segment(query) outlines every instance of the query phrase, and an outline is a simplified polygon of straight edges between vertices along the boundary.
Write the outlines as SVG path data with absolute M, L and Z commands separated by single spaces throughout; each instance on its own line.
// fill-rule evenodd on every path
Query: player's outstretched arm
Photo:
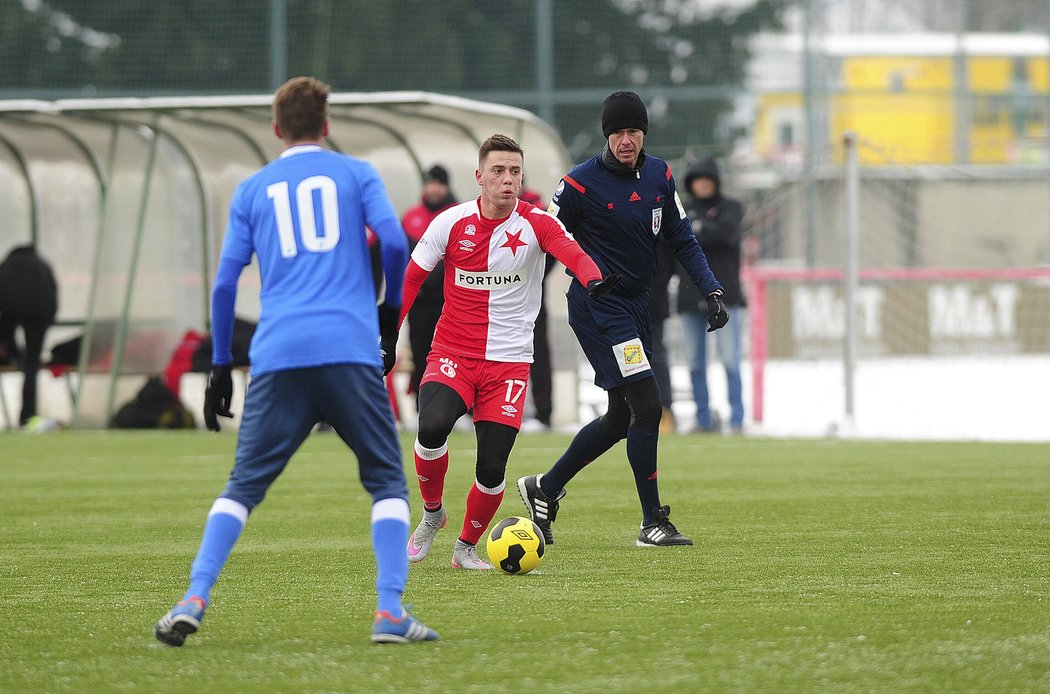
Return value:
M 232 398 L 232 336 L 238 279 L 245 264 L 225 255 L 220 261 L 212 291 L 212 367 L 205 393 L 203 415 L 206 426 L 209 430 L 218 432 L 222 430 L 217 417 L 233 418 L 233 414 L 230 409 Z
M 610 291 L 618 285 L 622 278 L 618 273 L 613 273 L 603 278 L 600 270 L 594 262 L 566 231 L 559 221 L 557 227 L 551 226 L 543 228 L 540 238 L 542 247 L 568 268 L 577 279 L 585 286 L 591 299 L 597 299 Z
M 384 303 L 393 306 L 399 306 L 402 294 L 402 286 L 408 255 L 407 239 L 401 226 L 395 217 L 386 217 L 376 224 L 373 229 L 380 247 L 380 254 L 385 282 L 385 290 Z
M 397 326 L 399 330 L 415 301 L 424 282 L 430 273 L 418 265 L 414 260 L 410 260 L 407 268 L 405 274 L 402 298 L 399 318 Z

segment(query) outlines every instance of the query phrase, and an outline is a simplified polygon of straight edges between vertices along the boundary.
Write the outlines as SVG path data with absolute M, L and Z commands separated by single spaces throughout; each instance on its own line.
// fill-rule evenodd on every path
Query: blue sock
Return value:
M 627 439 L 627 455 L 634 474 L 636 486 L 643 511 L 643 522 L 647 523 L 653 520 L 652 514 L 660 505 L 657 477 L 657 462 L 658 432 L 644 431 L 632 426 L 628 428 Z
M 377 568 L 376 587 L 378 598 L 377 610 L 389 612 L 395 618 L 403 615 L 402 596 L 407 581 L 408 569 L 407 545 L 409 533 L 407 501 L 400 499 L 384 499 L 373 505 L 372 518 L 372 539 Z
M 183 599 L 197 596 L 208 602 L 210 598 L 210 592 L 217 580 L 220 572 L 238 539 L 247 518 L 248 510 L 238 502 L 220 497 L 213 506 L 207 519 L 200 547 L 191 568 L 189 588 Z
M 599 419 L 595 419 L 580 429 L 575 436 L 567 449 L 559 459 L 541 479 L 541 490 L 552 499 L 583 468 L 619 442 L 605 433 L 600 426 Z

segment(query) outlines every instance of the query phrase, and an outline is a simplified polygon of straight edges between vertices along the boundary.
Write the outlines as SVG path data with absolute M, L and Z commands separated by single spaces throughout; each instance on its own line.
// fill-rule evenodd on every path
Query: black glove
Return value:
M 219 416 L 229 418 L 234 417 L 230 409 L 232 397 L 232 365 L 213 365 L 205 393 L 203 413 L 205 422 L 208 429 L 217 432 L 221 430 L 218 420 Z
M 707 314 L 709 325 L 710 326 L 707 332 L 712 332 L 725 326 L 729 319 L 727 308 L 722 299 L 722 291 L 716 290 L 707 297 Z
M 619 284 L 622 278 L 620 274 L 616 273 L 612 273 L 599 280 L 593 280 L 587 284 L 587 290 L 589 298 L 596 299 L 608 293 Z
M 384 303 L 378 307 L 380 334 L 380 353 L 383 363 L 383 372 L 384 376 L 388 375 L 394 368 L 396 361 L 396 347 L 398 339 L 398 332 L 400 313 L 400 307 L 391 307 Z

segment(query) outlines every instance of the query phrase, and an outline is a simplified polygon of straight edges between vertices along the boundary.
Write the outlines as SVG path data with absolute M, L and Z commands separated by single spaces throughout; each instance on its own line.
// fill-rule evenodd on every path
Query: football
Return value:
M 539 527 L 530 518 L 518 517 L 509 517 L 494 525 L 488 535 L 486 547 L 489 561 L 504 572 L 510 574 L 526 574 L 533 570 L 541 563 L 545 550 L 545 542 Z

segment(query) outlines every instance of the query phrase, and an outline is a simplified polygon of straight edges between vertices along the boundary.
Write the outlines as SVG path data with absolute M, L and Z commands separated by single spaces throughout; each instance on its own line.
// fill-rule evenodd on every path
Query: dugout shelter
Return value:
M 147 375 L 162 373 L 186 330 L 209 331 L 210 286 L 225 228 L 229 200 L 237 184 L 283 150 L 271 127 L 272 95 L 240 96 L 34 100 L 0 100 L 0 258 L 15 246 L 33 242 L 54 267 L 59 283 L 59 326 L 50 333 L 47 344 L 79 338 L 75 363 L 59 376 L 69 397 L 62 417 L 76 426 L 104 426 L 119 404 L 133 395 Z M 377 168 L 399 215 L 421 198 L 423 172 L 437 162 L 450 170 L 452 191 L 461 201 L 478 195 L 474 174 L 479 143 L 497 131 L 515 138 L 525 150 L 528 185 L 549 192 L 572 163 L 557 133 L 535 115 L 522 109 L 424 92 L 332 93 L 330 148 L 367 160 Z M 236 315 L 250 321 L 258 318 L 258 272 L 253 266 L 242 276 Z M 13 378 L 0 383 L 6 401 L 19 392 Z

